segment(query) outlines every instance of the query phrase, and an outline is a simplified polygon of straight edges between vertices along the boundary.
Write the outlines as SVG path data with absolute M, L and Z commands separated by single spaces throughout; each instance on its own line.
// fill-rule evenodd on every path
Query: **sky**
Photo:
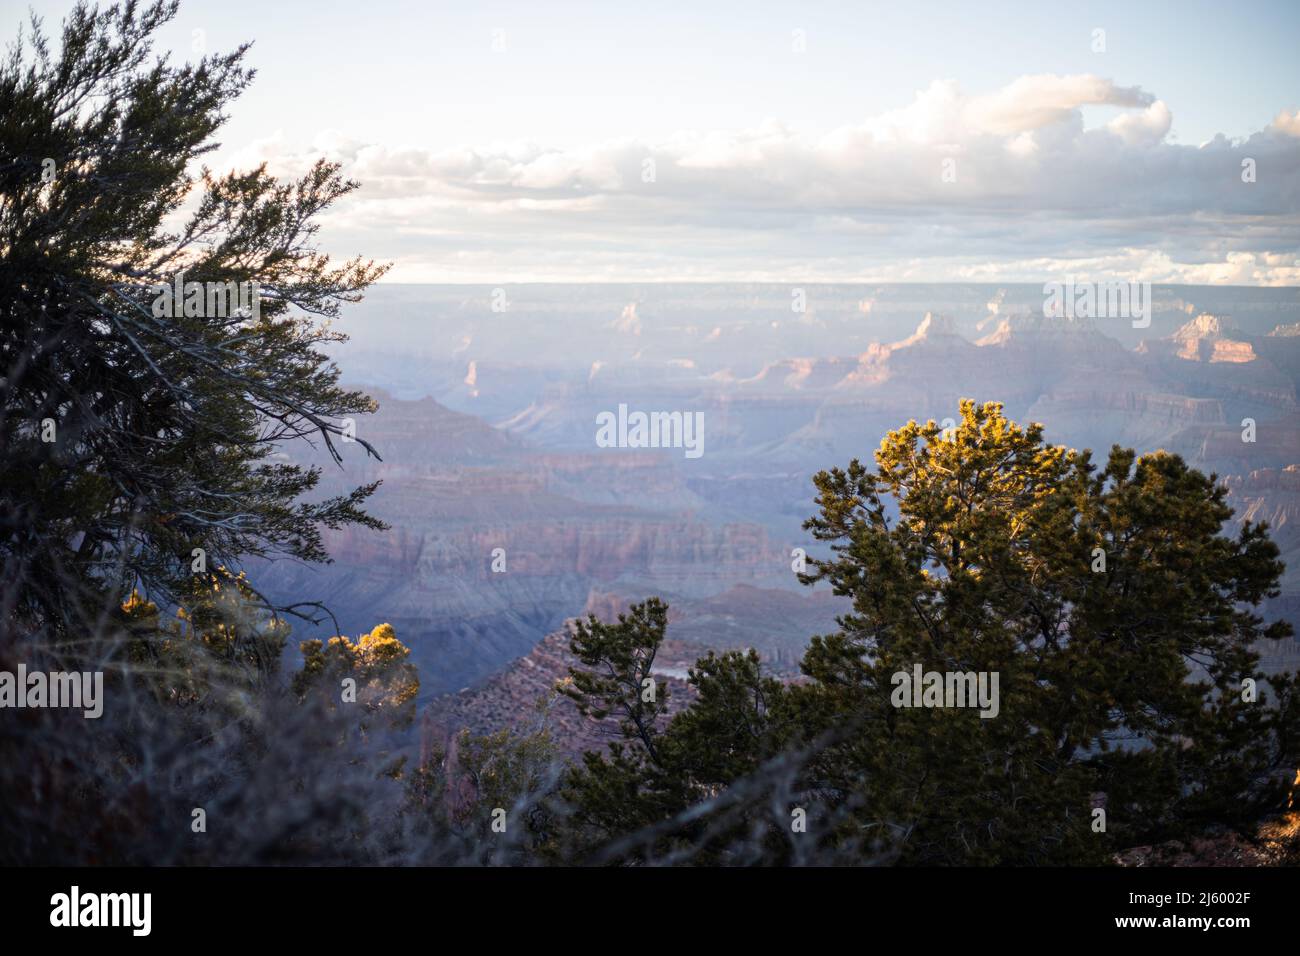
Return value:
M 178 59 L 251 41 L 255 83 L 233 106 L 210 164 L 221 170 L 265 162 L 276 175 L 296 176 L 320 155 L 336 160 L 363 186 L 325 218 L 321 246 L 340 257 L 361 253 L 394 264 L 388 281 L 508 284 L 533 281 L 1050 281 L 1063 277 L 1288 286 L 1300 282 L 1300 15 L 1298 2 L 952 3 L 493 3 L 188 0 L 159 40 Z M 28 5 L 0 0 L 6 36 L 14 35 Z M 41 1 L 29 7 L 55 26 L 68 3 Z

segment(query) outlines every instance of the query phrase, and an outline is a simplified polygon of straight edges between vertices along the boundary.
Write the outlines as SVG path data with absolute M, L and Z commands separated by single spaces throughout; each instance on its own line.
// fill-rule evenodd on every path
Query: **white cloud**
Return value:
M 1082 105 L 1097 105 L 1136 108 L 1151 106 L 1155 98 L 1136 87 L 1119 87 L 1109 80 L 1093 75 L 1077 75 L 1061 76 L 1044 74 L 1021 77 L 994 94 L 976 97 L 965 102 L 963 113 L 968 129 L 1004 135 L 1037 129 L 1068 120 Z
M 1172 122 L 1172 115 L 1164 101 L 1155 101 L 1143 112 L 1122 114 L 1107 124 L 1107 129 L 1129 145 L 1138 145 L 1153 146 L 1161 142 L 1169 132 Z
M 1300 138 L 1300 108 L 1289 114 L 1284 108 L 1278 113 L 1270 127 L 1288 136 Z
M 1169 142 L 1174 114 L 1156 95 L 1094 75 L 1026 75 L 991 93 L 968 95 L 951 80 L 937 80 L 903 106 L 812 139 L 774 119 L 748 130 L 683 131 L 657 143 L 619 139 L 565 151 L 525 142 L 429 151 L 363 144 L 337 133 L 323 133 L 307 150 L 292 150 L 277 136 L 238 154 L 239 166 L 266 159 L 274 172 L 300 173 L 320 154 L 339 161 L 364 188 L 331 214 L 328 229 L 367 254 L 396 261 L 396 280 L 531 281 L 549 279 L 877 279 L 1035 281 L 1045 272 L 1111 269 L 1118 276 L 1166 281 L 1291 282 L 1300 245 L 1300 112 L 1281 111 L 1270 126 L 1241 142 L 1220 136 L 1198 147 Z M 1121 109 L 1108 123 L 1088 127 L 1082 107 Z M 1257 182 L 1244 184 L 1239 171 L 1246 156 L 1257 161 Z M 656 175 L 642 175 L 650 159 Z

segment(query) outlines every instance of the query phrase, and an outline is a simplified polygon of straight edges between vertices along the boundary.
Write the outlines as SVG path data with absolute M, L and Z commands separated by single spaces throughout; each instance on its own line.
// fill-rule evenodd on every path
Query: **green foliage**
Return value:
M 419 689 L 417 668 L 407 660 L 411 651 L 398 640 L 391 624 L 381 624 L 354 642 L 343 636 L 335 636 L 324 642 L 317 640 L 305 641 L 299 646 L 304 658 L 304 668 L 294 676 L 293 690 L 301 699 L 318 690 L 331 707 L 343 699 L 340 689 L 345 679 L 355 681 L 355 703 L 391 727 L 407 727 L 413 723 L 415 715 L 414 703 Z
M 580 713 L 597 721 L 613 715 L 623 735 L 637 740 L 652 759 L 656 757 L 657 722 L 666 710 L 667 685 L 651 677 L 653 663 L 666 626 L 667 606 L 656 597 L 631 608 L 630 615 L 620 615 L 616 625 L 603 624 L 593 616 L 575 623 L 570 645 L 572 651 L 589 669 L 571 671 L 572 680 L 561 687 L 561 692 L 574 701 Z
M 123 673 L 151 688 L 160 699 L 184 705 L 211 705 L 213 695 L 225 694 L 242 699 L 250 692 L 273 685 L 279 676 L 281 656 L 291 628 L 284 620 L 268 614 L 243 573 L 233 574 L 222 568 L 193 578 L 173 621 L 163 622 L 157 605 L 134 592 L 121 608 L 120 619 L 128 638 Z
M 435 744 L 407 778 L 404 814 L 414 821 L 417 832 L 436 834 L 445 844 L 441 852 L 457 847 L 462 862 L 509 864 L 539 863 L 555 859 L 560 831 L 559 813 L 546 801 L 554 789 L 562 761 L 544 720 L 551 701 L 542 704 L 541 723 L 531 731 L 521 732 L 506 728 L 486 735 L 476 735 L 464 728 L 445 748 Z
M 1000 405 L 963 401 L 961 423 L 947 435 L 933 422 L 908 424 L 884 438 L 871 470 L 858 461 L 816 476 L 818 514 L 805 526 L 830 546 L 830 557 L 813 561 L 805 582 L 825 581 L 853 603 L 836 634 L 814 637 L 801 664 L 807 680 L 786 686 L 762 676 L 756 655 L 709 655 L 691 673 L 698 697 L 660 733 L 626 718 L 608 757 L 590 753 L 566 783 L 589 833 L 585 848 L 640 830 L 654 837 L 625 843 L 622 859 L 666 858 L 684 841 L 697 847 L 696 859 L 726 859 L 746 833 L 766 861 L 789 860 L 803 840 L 825 858 L 845 850 L 916 864 L 1047 864 L 1107 862 L 1122 847 L 1234 828 L 1247 832 L 1282 804 L 1300 758 L 1295 675 L 1263 679 L 1252 644 L 1292 633 L 1287 623 L 1264 624 L 1253 607 L 1275 592 L 1282 565 L 1265 526 L 1245 522 L 1234 538 L 1221 534 L 1231 515 L 1223 486 L 1164 451 L 1142 457 L 1116 446 L 1100 470 L 1086 453 L 1047 445 L 1037 424 L 1023 428 L 1003 417 Z M 630 677 L 662 642 L 666 611 L 655 601 L 610 627 L 589 625 L 573 646 L 584 666 L 572 675 L 588 712 L 631 712 Z M 926 671 L 998 674 L 1000 705 L 995 717 L 967 707 L 897 707 L 895 674 Z M 726 794 L 755 791 L 755 777 L 778 766 L 784 773 L 802 753 L 785 797 L 739 814 Z M 789 840 L 789 806 L 819 808 L 806 833 Z M 1247 678 L 1261 685 L 1260 700 L 1242 699 Z M 732 806 L 726 827 L 712 826 L 724 806 Z M 1107 815 L 1104 833 L 1092 825 L 1100 805 Z
M 618 739 L 610 744 L 608 754 L 585 752 L 581 765 L 566 773 L 561 791 L 564 802 L 578 808 L 579 825 L 568 833 L 567 853 L 581 857 L 606 850 L 612 844 L 683 814 L 758 767 L 759 761 L 771 752 L 775 738 L 770 730 L 771 709 L 779 705 L 786 691 L 779 681 L 761 676 L 755 652 L 707 656 L 690 671 L 690 680 L 700 694 L 691 707 L 673 719 L 665 731 L 660 725 L 666 712 L 667 686 L 657 682 L 653 699 L 647 700 L 647 680 L 667 625 L 667 605 L 651 598 L 609 625 L 592 618 L 575 623 L 570 646 L 584 667 L 574 667 L 560 690 L 576 702 L 581 713 L 596 721 L 616 720 Z M 745 823 L 730 820 L 721 834 L 708 834 L 702 819 L 655 835 L 627 853 L 630 858 L 643 859 L 690 848 L 698 857 L 711 852 L 710 845 L 732 838 Z
M 529 796 L 541 792 L 548 783 L 556 753 L 556 749 L 548 731 L 544 729 L 522 735 L 504 728 L 496 732 L 480 736 L 463 729 L 456 741 L 457 768 L 474 796 L 470 804 L 457 808 L 457 817 L 464 822 L 486 818 L 485 810 L 500 808 L 510 809 Z
M 135 587 L 165 604 L 181 601 L 192 579 L 191 550 L 203 548 L 212 567 L 247 555 L 284 554 L 308 561 L 326 560 L 319 529 L 353 523 L 381 527 L 360 508 L 374 485 L 316 503 L 302 500 L 316 486 L 319 472 L 270 459 L 278 442 L 315 435 L 336 456 L 341 417 L 374 410 L 366 395 L 338 387 L 339 374 L 322 349 L 343 337 L 313 317 L 331 317 L 384 271 L 358 258 L 336 266 L 313 246 L 317 216 L 356 187 L 323 161 L 295 183 L 279 183 L 262 168 L 221 177 L 189 171 L 211 149 L 229 104 L 253 78 L 243 62 L 247 46 L 182 66 L 151 58 L 151 38 L 177 11 L 173 1 L 143 7 L 130 2 L 98 11 L 80 3 L 64 22 L 56 54 L 38 19 L 0 65 L 0 364 L 6 371 L 0 386 L 0 563 L 17 589 L 12 625 L 73 635 L 85 629 L 86 603 L 106 594 L 106 605 Z M 172 284 L 183 270 L 186 282 L 257 283 L 261 307 L 248 313 L 157 315 L 158 289 Z M 41 441 L 41 423 L 53 421 L 57 440 Z

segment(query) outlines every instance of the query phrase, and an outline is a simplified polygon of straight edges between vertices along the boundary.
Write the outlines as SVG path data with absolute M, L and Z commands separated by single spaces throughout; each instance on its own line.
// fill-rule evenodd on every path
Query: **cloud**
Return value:
M 1107 129 L 1129 145 L 1155 146 L 1165 139 L 1172 124 L 1172 115 L 1164 101 L 1156 101 L 1140 113 L 1122 114 L 1107 124 Z
M 1275 118 L 1270 128 L 1289 136 L 1300 138 L 1300 108 L 1289 114 L 1284 108 Z
M 1044 270 L 1112 269 L 1114 277 L 1177 281 L 1241 281 L 1264 284 L 1292 281 L 1300 247 L 1300 112 L 1281 111 L 1271 125 L 1241 142 L 1220 136 L 1198 147 L 1170 141 L 1174 113 L 1152 93 L 1093 75 L 1026 75 L 995 91 L 970 96 L 952 80 L 936 80 L 904 106 L 811 138 L 776 119 L 742 130 L 683 131 L 654 143 L 623 138 L 564 150 L 526 142 L 427 150 L 386 148 L 329 132 L 299 151 L 274 138 L 238 155 L 242 166 L 265 158 L 274 172 L 300 173 L 320 154 L 336 160 L 364 187 L 329 216 L 328 229 L 370 254 L 395 261 L 394 280 L 479 281 L 714 279 L 797 281 L 819 279 L 1040 281 Z M 1086 125 L 1085 106 L 1121 112 L 1099 125 Z M 1242 180 L 1242 160 L 1255 160 L 1256 182 Z
M 964 102 L 963 110 L 966 128 L 983 132 L 1006 135 L 1037 129 L 1070 120 L 1082 105 L 1101 105 L 1130 108 L 1140 108 L 1152 106 L 1155 98 L 1136 87 L 1119 87 L 1109 80 L 1093 75 L 1036 75 L 1021 77 L 994 94 L 976 97 Z

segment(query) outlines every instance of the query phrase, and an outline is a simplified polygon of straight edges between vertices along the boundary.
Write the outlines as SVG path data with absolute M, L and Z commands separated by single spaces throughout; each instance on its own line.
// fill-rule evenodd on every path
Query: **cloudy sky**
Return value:
M 294 0 L 188 0 L 164 39 L 179 56 L 254 40 L 255 85 L 234 107 L 214 164 L 244 166 L 265 160 L 275 172 L 294 174 L 320 154 L 339 160 L 364 188 L 331 216 L 321 238 L 330 251 L 392 260 L 391 281 L 466 282 L 700 280 L 845 281 L 1045 281 L 1066 275 L 1172 282 L 1289 285 L 1300 281 L 1300 3 L 790 3 L 497 3 Z M 37 2 L 32 7 L 56 24 L 67 3 Z M 12 35 L 25 5 L 1 0 Z

